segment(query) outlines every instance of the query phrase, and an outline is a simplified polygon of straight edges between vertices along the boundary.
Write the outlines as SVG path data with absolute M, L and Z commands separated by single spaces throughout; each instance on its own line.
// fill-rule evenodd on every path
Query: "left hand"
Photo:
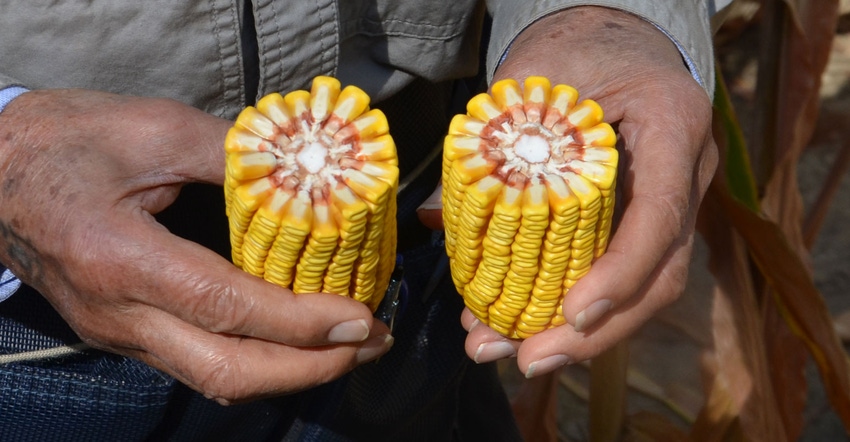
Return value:
M 467 309 L 462 316 L 463 327 L 467 329 L 466 353 L 478 363 L 516 356 L 519 368 L 527 377 L 539 376 L 566 364 L 593 358 L 629 335 L 661 309 L 678 298 L 684 290 L 692 249 L 696 213 L 717 165 L 717 149 L 711 137 L 711 103 L 706 93 L 692 77 L 673 42 L 653 25 L 631 14 L 600 7 L 576 7 L 545 17 L 526 29 L 514 42 L 506 59 L 497 70 L 494 80 L 513 78 L 521 83 L 529 74 L 546 76 L 555 84 L 569 84 L 578 90 L 581 98 L 595 99 L 604 110 L 606 122 L 617 124 L 621 143 L 619 196 L 622 213 L 607 252 L 570 291 L 562 306 L 568 324 L 545 331 L 523 341 L 511 341 L 479 323 Z
M 98 91 L 47 89 L 27 92 L 14 100 L 0 115 L 0 253 L 0 259 L 24 282 L 39 290 L 82 340 L 93 347 L 135 358 L 161 370 L 208 397 L 228 403 L 293 393 L 329 382 L 386 352 L 393 341 L 386 326 L 373 318 L 367 306 L 348 297 L 331 294 L 299 295 L 241 270 L 211 250 L 172 234 L 152 216 L 173 203 L 183 184 L 191 182 L 224 183 L 225 162 L 223 144 L 230 122 L 173 100 L 123 96 Z

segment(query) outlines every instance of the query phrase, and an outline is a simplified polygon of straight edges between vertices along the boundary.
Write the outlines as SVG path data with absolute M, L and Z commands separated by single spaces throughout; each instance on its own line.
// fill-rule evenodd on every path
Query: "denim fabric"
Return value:
M 281 422 L 294 417 L 294 410 L 283 414 L 279 403 L 268 401 L 230 407 L 222 407 L 183 386 L 168 376 L 138 361 L 95 350 L 88 351 L 59 359 L 0 365 L 0 441 L 45 441 L 60 440 L 79 441 L 194 440 L 266 440 L 280 432 Z M 79 339 L 41 296 L 25 284 L 15 296 L 0 305 L 0 354 L 10 354 L 77 343 Z
M 362 366 L 335 382 L 301 394 L 229 407 L 219 406 L 158 371 L 138 361 L 94 350 L 59 359 L 0 365 L 0 441 L 107 440 L 218 440 L 359 441 L 401 440 L 406 441 L 491 440 L 520 440 L 493 364 L 479 366 L 471 363 L 462 350 L 465 334 L 458 321 L 462 303 L 445 274 L 431 296 L 424 300 L 422 295 L 432 275 L 433 264 L 443 257 L 442 246 L 427 246 L 405 254 L 406 279 L 410 287 L 404 309 L 397 318 L 394 348 L 377 362 Z M 17 294 L 0 306 L 0 353 L 6 354 L 72 344 L 79 340 L 39 294 L 25 285 Z

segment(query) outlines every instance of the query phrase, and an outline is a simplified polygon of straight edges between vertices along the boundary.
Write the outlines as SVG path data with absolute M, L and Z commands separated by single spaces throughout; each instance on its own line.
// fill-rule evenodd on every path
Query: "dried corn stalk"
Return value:
M 340 81 L 329 77 L 316 77 L 310 91 L 294 91 L 284 96 L 274 93 L 263 97 L 255 107 L 248 107 L 241 112 L 225 139 L 226 167 L 225 196 L 234 264 L 246 271 L 299 293 L 326 292 L 349 296 L 366 304 L 374 311 L 382 299 L 395 263 L 396 233 L 396 194 L 399 172 L 395 145 L 388 131 L 387 119 L 379 109 L 369 109 L 369 97 L 359 88 L 348 86 L 340 91 Z
M 598 104 L 590 100 L 579 101 L 575 88 L 563 85 L 552 86 L 547 78 L 529 76 L 522 87 L 514 80 L 499 81 L 492 86 L 492 95 L 480 94 L 469 101 L 466 115 L 455 115 L 444 143 L 443 176 L 443 215 L 453 280 L 466 305 L 478 319 L 510 338 L 523 338 L 564 323 L 561 305 L 566 292 L 590 269 L 591 263 L 605 251 L 611 230 L 618 154 L 615 148 L 616 136 L 610 125 L 602 122 L 603 114 Z

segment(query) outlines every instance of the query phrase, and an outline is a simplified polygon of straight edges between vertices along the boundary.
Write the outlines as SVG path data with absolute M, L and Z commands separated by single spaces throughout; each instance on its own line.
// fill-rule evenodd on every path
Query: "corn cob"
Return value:
M 282 95 L 273 93 L 262 98 L 255 107 L 245 107 L 227 134 L 225 145 L 226 158 L 225 197 L 234 264 L 250 273 L 299 293 L 326 292 L 351 297 L 366 304 L 374 311 L 382 299 L 395 263 L 396 233 L 396 195 L 399 175 L 395 144 L 388 132 L 387 119 L 379 109 L 369 109 L 369 96 L 357 87 L 348 86 L 341 90 L 339 81 L 330 77 L 315 77 L 310 92 L 301 90 Z
M 472 98 L 467 105 L 467 114 L 454 116 L 444 143 L 443 170 L 443 217 L 452 278 L 466 305 L 479 320 L 508 337 L 523 339 L 543 330 L 566 323 L 560 308 L 564 297 L 577 280 L 587 273 L 593 261 L 606 251 L 612 222 L 618 154 L 615 148 L 616 136 L 611 126 L 604 122 L 601 106 L 590 100 L 578 101 L 578 91 L 567 85 L 552 86 L 545 77 L 528 77 L 521 88 L 516 80 L 502 80 L 492 85 L 491 94 L 482 93 Z

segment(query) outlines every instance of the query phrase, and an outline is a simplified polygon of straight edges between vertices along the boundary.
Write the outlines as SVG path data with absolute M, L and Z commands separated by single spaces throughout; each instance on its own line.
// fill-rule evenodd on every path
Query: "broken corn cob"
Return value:
M 386 116 L 378 109 L 369 109 L 369 96 L 359 88 L 347 85 L 343 90 L 337 78 L 315 77 L 310 92 L 301 90 L 282 95 L 273 93 L 262 98 L 255 107 L 248 107 L 241 112 L 225 140 L 226 161 L 225 196 L 234 264 L 250 273 L 299 293 L 325 292 L 348 296 L 364 303 L 375 311 L 384 295 L 395 263 L 396 235 L 396 196 L 399 174 L 395 143 L 389 134 Z
M 565 322 L 561 308 L 564 297 L 577 280 L 587 273 L 593 261 L 605 252 L 611 232 L 618 154 L 615 148 L 616 136 L 611 126 L 603 122 L 603 112 L 598 104 L 590 100 L 578 101 L 578 91 L 567 85 L 552 86 L 545 77 L 528 77 L 521 88 L 516 80 L 502 80 L 492 85 L 491 94 L 482 93 L 469 100 L 466 115 L 455 115 L 444 142 L 442 182 L 443 217 L 452 278 L 466 305 L 479 320 L 507 337 L 522 339 Z

